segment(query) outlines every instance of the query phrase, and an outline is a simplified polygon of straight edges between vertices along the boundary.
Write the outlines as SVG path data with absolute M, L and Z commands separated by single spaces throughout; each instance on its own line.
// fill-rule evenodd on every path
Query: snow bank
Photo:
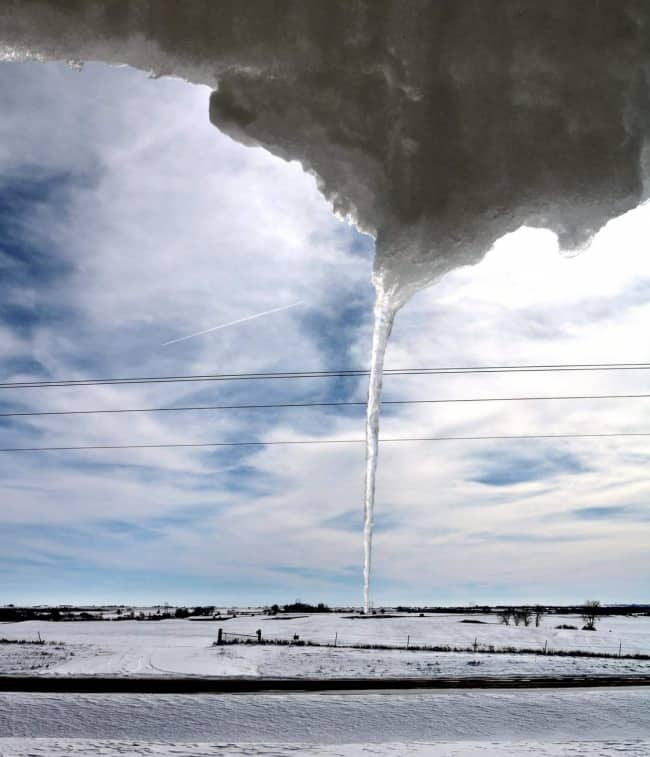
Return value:
M 577 754 L 590 754 L 602 757 L 646 757 L 650 752 L 650 741 L 643 740 L 571 742 L 567 743 L 519 742 L 392 742 L 370 746 L 355 744 L 328 746 L 318 746 L 307 744 L 278 745 L 274 744 L 246 744 L 176 743 L 86 740 L 30 739 L 0 739 L 0 757 L 74 757 L 78 755 L 100 755 L 104 757 L 138 757 L 146 755 L 185 757 L 221 756 L 276 757 L 280 754 L 296 753 L 308 757 L 352 757 L 410 755 L 417 757 L 522 757 L 529 754 L 538 757 L 572 757 Z
M 157 741 L 195 741 L 220 743 L 327 744 L 361 743 L 367 745 L 407 741 L 509 741 L 616 740 L 650 739 L 647 689 L 549 690 L 383 694 L 201 695 L 96 695 L 0 693 L 0 736 L 17 738 L 110 739 Z

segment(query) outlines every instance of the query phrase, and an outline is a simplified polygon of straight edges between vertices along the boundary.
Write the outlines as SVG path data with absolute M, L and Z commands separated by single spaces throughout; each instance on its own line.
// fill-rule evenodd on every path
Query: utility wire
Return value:
M 52 411 L 32 411 L 0 413 L 0 418 L 48 416 L 86 415 L 103 414 L 140 413 L 187 411 L 227 410 L 302 408 L 321 407 L 365 406 L 367 401 L 336 401 L 328 402 L 280 403 L 254 404 L 214 405 L 163 407 L 74 410 Z M 445 404 L 450 403 L 510 402 L 519 401 L 582 400 L 623 399 L 650 399 L 650 394 L 606 394 L 604 395 L 562 395 L 540 396 L 518 396 L 474 398 L 423 399 L 419 400 L 383 400 L 381 405 Z
M 148 449 L 179 448 L 258 447 L 275 446 L 337 444 L 358 444 L 365 443 L 365 439 L 315 439 L 313 440 L 287 440 L 230 442 L 179 443 L 143 444 L 63 446 L 7 448 L 0 448 L 0 453 L 71 451 L 99 450 Z M 552 434 L 494 435 L 462 436 L 414 437 L 388 438 L 380 439 L 380 443 L 469 441 L 548 439 L 583 438 L 650 437 L 650 432 L 613 432 L 611 433 Z
M 159 376 L 54 380 L 15 382 L 0 382 L 0 389 L 5 389 L 88 386 L 218 381 L 264 380 L 342 377 L 357 377 L 369 375 L 369 371 L 364 369 L 352 370 L 271 372 L 227 374 L 215 374 L 176 376 Z M 461 367 L 385 369 L 383 373 L 388 376 L 499 373 L 578 371 L 641 370 L 650 370 L 650 363 L 601 363 L 595 364 L 504 365 Z

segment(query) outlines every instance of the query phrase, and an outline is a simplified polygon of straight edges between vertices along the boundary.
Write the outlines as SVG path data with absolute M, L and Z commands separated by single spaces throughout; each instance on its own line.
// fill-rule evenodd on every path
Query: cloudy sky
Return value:
M 0 376 L 5 381 L 359 368 L 367 367 L 371 323 L 373 241 L 334 216 L 301 166 L 237 144 L 208 123 L 209 89 L 116 67 L 89 65 L 81 72 L 61 64 L 1 64 L 0 80 Z M 0 454 L 0 602 L 272 603 L 296 600 L 361 603 L 363 446 L 329 445 L 146 449 Z M 408 603 L 649 601 L 650 438 L 386 443 L 380 453 L 372 594 L 375 603 Z M 526 228 L 499 241 L 481 265 L 456 271 L 414 298 L 399 314 L 387 357 L 387 368 L 650 361 L 650 257 L 647 253 L 650 209 L 640 208 L 606 227 L 588 250 L 570 260 L 559 255 L 553 234 Z M 7 413 L 205 405 L 363 401 L 364 379 L 344 378 L 0 390 L 0 448 L 357 438 L 363 433 L 363 407 L 347 407 L 9 417 Z M 385 406 L 382 433 L 390 437 L 650 431 L 650 399 L 443 403 Z M 386 400 L 412 400 L 650 393 L 647 371 L 387 377 Z M 180 337 L 301 301 L 296 307 L 173 344 Z

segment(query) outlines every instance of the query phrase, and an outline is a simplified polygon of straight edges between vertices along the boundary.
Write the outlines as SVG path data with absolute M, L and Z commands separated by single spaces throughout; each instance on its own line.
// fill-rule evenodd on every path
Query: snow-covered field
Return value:
M 354 744 L 317 747 L 305 744 L 290 745 L 182 743 L 168 744 L 149 742 L 30 739 L 0 739 L 0 757 L 72 757 L 93 755 L 99 757 L 144 757 L 148 755 L 171 757 L 228 757 L 283 757 L 287 755 L 303 755 L 307 757 L 364 757 L 368 755 L 379 757 L 403 757 L 408 754 L 417 757 L 517 757 L 531 755 L 538 757 L 579 757 L 586 755 L 593 757 L 646 757 L 650 754 L 650 740 L 569 742 L 565 743 L 519 742 L 455 742 L 420 743 L 410 742 L 362 745 Z
M 31 640 L 40 637 L 56 644 L 36 645 L 0 644 L 0 674 L 38 673 L 48 675 L 172 675 L 301 677 L 306 676 L 408 676 L 601 674 L 650 673 L 650 661 L 504 654 L 442 653 L 406 650 L 364 650 L 344 648 L 346 644 L 432 645 L 469 647 L 473 645 L 541 649 L 598 651 L 617 655 L 620 647 L 622 653 L 650 653 L 650 617 L 610 617 L 597 623 L 598 631 L 556 630 L 559 624 L 581 625 L 578 617 L 546 616 L 540 627 L 502 626 L 491 616 L 434 615 L 360 619 L 340 614 L 318 614 L 291 618 L 262 616 L 238 617 L 225 621 L 208 622 L 184 620 L 146 621 L 85 621 L 52 623 L 36 621 L 0 625 L 0 637 Z M 262 646 L 241 644 L 213 647 L 218 628 L 229 634 L 254 634 L 258 628 L 266 639 L 292 639 L 295 634 L 306 641 L 337 643 L 337 647 Z M 462 619 L 481 620 L 481 623 L 462 623 Z

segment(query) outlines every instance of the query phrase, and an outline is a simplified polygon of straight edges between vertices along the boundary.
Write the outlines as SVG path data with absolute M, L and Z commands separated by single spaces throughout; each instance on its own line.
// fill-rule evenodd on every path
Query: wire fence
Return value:
M 597 644 L 587 647 L 570 648 L 566 642 L 560 643 L 560 639 L 528 640 L 523 644 L 498 644 L 479 640 L 478 636 L 472 640 L 448 643 L 430 641 L 408 634 L 402 637 L 382 638 L 371 639 L 353 634 L 341 634 L 337 632 L 329 636 L 320 633 L 317 637 L 306 638 L 297 633 L 290 636 L 265 636 L 260 630 L 255 634 L 226 633 L 219 630 L 217 645 L 240 644 L 255 644 L 281 646 L 320 647 L 367 650 L 484 654 L 547 655 L 551 656 L 646 660 L 650 662 L 650 650 L 639 649 L 630 641 L 625 647 L 622 641 L 612 644 Z

